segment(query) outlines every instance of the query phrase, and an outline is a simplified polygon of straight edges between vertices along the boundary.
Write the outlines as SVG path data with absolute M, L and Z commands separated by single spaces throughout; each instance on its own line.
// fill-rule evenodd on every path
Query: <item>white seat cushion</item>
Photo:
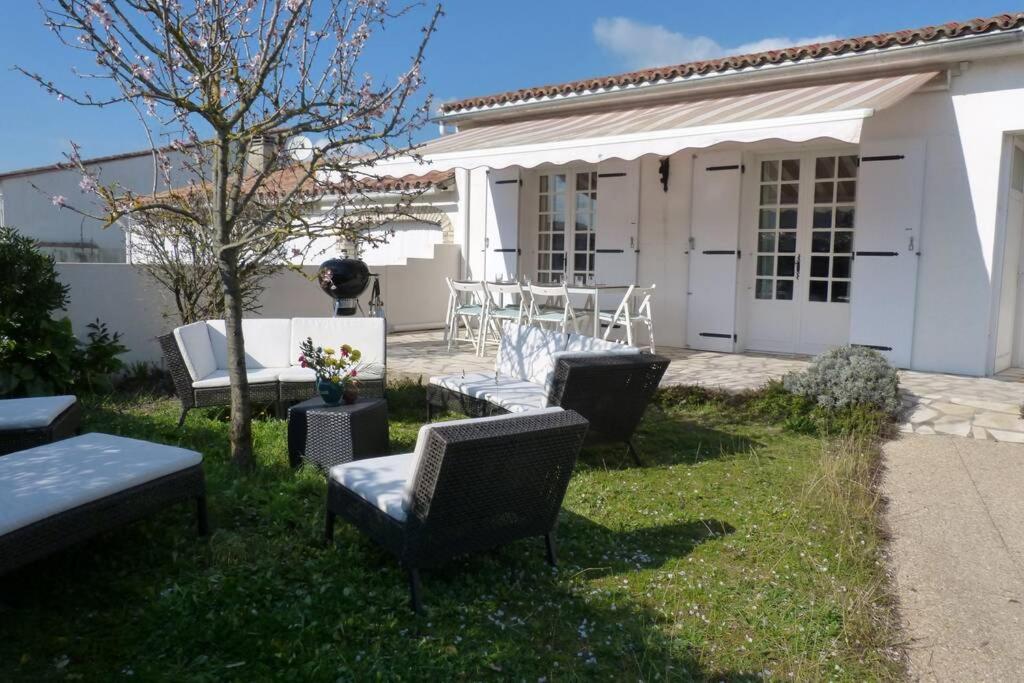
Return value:
M 385 320 L 381 318 L 337 317 L 292 319 L 289 352 L 290 364 L 298 366 L 299 346 L 306 338 L 312 338 L 314 345 L 337 348 L 346 343 L 362 353 L 361 364 L 368 366 L 372 365 L 377 367 L 376 375 L 381 376 L 386 362 L 386 333 Z
M 414 453 L 403 454 L 364 459 L 338 465 L 330 469 L 329 477 L 347 488 L 397 521 L 404 522 L 406 518 L 406 485 L 412 476 L 417 457 Z
M 72 395 L 63 395 L 59 396 L 0 400 L 0 431 L 42 428 L 49 426 L 61 414 L 76 402 L 76 397 Z
M 286 367 L 298 360 L 298 350 L 293 355 L 289 351 L 289 343 L 291 328 L 291 320 L 285 319 L 244 318 L 242 324 L 247 368 L 275 368 Z M 217 369 L 224 369 L 228 368 L 227 345 L 225 333 L 225 320 L 211 320 L 207 321 L 211 346 L 214 354 Z
M 547 384 L 554 367 L 552 358 L 554 353 L 565 349 L 566 335 L 559 332 L 545 330 L 533 325 L 521 325 L 506 321 L 502 326 L 502 335 L 497 358 L 495 372 L 500 377 L 511 377 L 541 385 Z
M 201 463 L 203 457 L 195 451 L 133 439 L 97 433 L 90 433 L 0 457 L 0 536 L 46 518 Z
M 291 366 L 281 370 L 278 375 L 279 382 L 293 383 L 314 382 L 316 378 L 315 372 L 309 368 L 303 368 L 299 366 Z
M 292 366 L 288 368 L 282 369 L 278 375 L 278 380 L 283 383 L 291 383 L 312 382 L 316 380 L 315 372 L 309 368 L 303 368 L 299 366 Z M 367 370 L 357 376 L 357 380 L 381 380 L 382 374 L 379 367 L 373 370 Z
M 230 386 L 230 381 L 227 370 L 217 369 L 202 379 L 192 383 L 193 389 L 198 389 L 224 387 Z M 249 384 L 255 384 L 273 382 L 277 381 L 279 374 L 288 368 L 258 368 L 256 369 L 247 369 L 246 373 Z
M 544 386 L 515 378 L 495 376 L 489 373 L 482 372 L 464 375 L 451 375 L 431 377 L 430 383 L 476 399 L 483 400 L 503 408 L 512 413 L 541 409 L 547 407 L 547 392 Z
M 176 328 L 173 332 L 186 367 L 193 381 L 205 377 L 218 368 L 217 363 L 212 347 L 207 323 L 202 321 Z

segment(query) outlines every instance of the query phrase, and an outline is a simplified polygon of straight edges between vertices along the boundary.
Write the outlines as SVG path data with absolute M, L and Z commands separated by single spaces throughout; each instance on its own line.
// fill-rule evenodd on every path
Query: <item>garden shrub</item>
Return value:
M 898 376 L 896 371 L 876 350 L 855 346 L 845 346 L 832 349 L 816 357 L 805 371 L 788 373 L 783 380 L 783 385 L 786 390 L 815 402 L 821 409 L 836 410 L 857 407 L 871 407 L 890 415 L 895 414 L 900 406 L 898 395 Z
M 0 270 L 4 275 L 0 280 L 0 396 L 46 395 L 64 391 L 73 381 L 73 360 L 76 343 L 68 318 L 54 319 L 51 312 L 64 309 L 68 301 L 68 288 L 57 279 L 53 257 L 38 252 L 34 241 L 9 227 L 0 227 Z
M 106 324 L 97 319 L 88 325 L 87 341 L 83 344 L 74 364 L 76 388 L 91 392 L 110 391 L 112 387 L 111 377 L 124 368 L 124 363 L 118 356 L 129 350 L 120 343 L 121 332 L 109 332 Z
M 0 227 L 0 321 L 0 397 L 51 395 L 79 390 L 92 391 L 102 387 L 101 377 L 120 368 L 120 360 L 115 357 L 126 350 L 119 342 L 120 335 L 111 335 L 99 321 L 90 326 L 89 341 L 81 345 L 75 338 L 68 317 L 55 318 L 53 313 L 65 309 L 69 298 L 69 288 L 58 280 L 54 258 L 38 251 L 34 240 L 9 227 Z

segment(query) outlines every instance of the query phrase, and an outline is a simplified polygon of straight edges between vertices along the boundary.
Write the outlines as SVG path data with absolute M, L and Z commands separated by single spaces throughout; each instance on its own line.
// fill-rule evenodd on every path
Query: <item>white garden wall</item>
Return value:
M 170 295 L 151 281 L 139 267 L 127 264 L 75 263 L 59 263 L 57 267 L 59 279 L 70 287 L 70 303 L 65 314 L 71 319 L 76 335 L 85 337 L 87 324 L 98 318 L 112 330 L 123 333 L 122 342 L 130 349 L 122 358 L 127 362 L 143 361 L 159 363 L 162 357 L 156 338 L 179 324 Z M 386 309 L 389 331 L 443 327 L 447 293 L 444 277 L 457 277 L 460 267 L 459 247 L 451 245 L 437 245 L 432 259 L 409 259 L 405 265 L 376 267 L 372 270 L 380 274 L 381 290 Z M 303 268 L 306 277 L 293 271 L 282 272 L 269 282 L 263 297 L 261 310 L 252 316 L 276 318 L 331 315 L 331 301 L 310 278 L 318 271 L 314 265 Z M 363 297 L 365 309 L 369 291 Z

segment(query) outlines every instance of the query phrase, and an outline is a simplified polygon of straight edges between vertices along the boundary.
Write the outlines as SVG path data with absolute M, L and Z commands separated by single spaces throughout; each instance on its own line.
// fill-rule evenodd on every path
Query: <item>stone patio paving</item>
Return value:
M 1024 443 L 1024 423 L 1019 414 L 1024 398 L 1024 371 L 1011 370 L 991 378 L 980 378 L 902 370 L 900 377 L 905 409 L 900 431 L 921 434 L 944 434 L 981 439 Z M 659 348 L 658 353 L 672 359 L 662 385 L 700 385 L 734 391 L 756 388 L 791 371 L 805 368 L 809 360 L 805 357 L 750 353 L 730 354 L 667 348 Z M 448 352 L 440 330 L 390 334 L 388 341 L 388 368 L 391 375 L 426 379 L 433 375 L 488 371 L 494 367 L 494 348 L 490 347 L 485 358 L 477 357 L 467 343 Z

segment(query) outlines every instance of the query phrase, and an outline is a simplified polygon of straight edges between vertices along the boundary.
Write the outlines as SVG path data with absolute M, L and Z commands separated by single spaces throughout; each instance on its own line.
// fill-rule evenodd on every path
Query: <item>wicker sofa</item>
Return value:
M 641 353 L 639 349 L 578 334 L 565 334 L 532 326 L 505 322 L 494 373 L 484 372 L 430 377 L 427 391 L 428 415 L 431 420 L 436 412 L 450 410 L 471 416 L 484 416 L 505 413 L 521 413 L 551 406 L 574 410 L 590 422 L 592 432 L 611 440 L 625 443 L 632 458 L 640 465 L 632 437 L 669 363 L 667 358 L 651 354 Z
M 555 564 L 554 532 L 558 514 L 587 428 L 587 421 L 572 411 L 551 408 L 527 413 L 425 425 L 420 429 L 414 453 L 364 459 L 336 466 L 329 471 L 325 534 L 329 544 L 333 540 L 335 517 L 346 519 L 396 557 L 408 571 L 412 606 L 417 613 L 421 608 L 419 569 L 435 567 L 459 555 L 480 551 L 523 538 L 544 536 L 549 563 Z
M 348 343 L 362 352 L 362 362 L 369 367 L 360 377 L 361 392 L 365 395 L 383 395 L 386 378 L 386 322 L 381 318 L 343 317 L 268 319 L 252 318 L 242 320 L 246 351 L 246 366 L 251 401 L 268 403 L 305 400 L 316 395 L 315 376 L 311 369 L 299 367 L 299 344 L 309 336 L 317 345 L 337 347 Z M 176 392 L 181 402 L 180 426 L 191 408 L 230 404 L 230 388 L 224 320 L 211 320 L 178 327 L 170 334 L 159 337 L 166 365 L 172 376 Z

